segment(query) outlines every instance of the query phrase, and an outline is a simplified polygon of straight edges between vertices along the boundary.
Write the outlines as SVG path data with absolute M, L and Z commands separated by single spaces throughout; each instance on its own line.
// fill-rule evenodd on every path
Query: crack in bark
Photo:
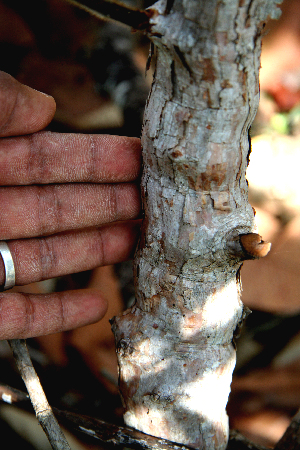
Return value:
M 174 45 L 174 48 L 175 52 L 179 58 L 183 66 L 188 72 L 191 78 L 193 78 L 192 71 L 184 55 L 184 54 L 177 45 Z
M 167 6 L 166 4 L 165 14 L 169 14 L 174 4 L 174 1 L 176 0 L 167 0 Z

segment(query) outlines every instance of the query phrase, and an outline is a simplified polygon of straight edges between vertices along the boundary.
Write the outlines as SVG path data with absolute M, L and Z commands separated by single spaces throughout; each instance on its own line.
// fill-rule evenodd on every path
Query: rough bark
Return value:
M 149 36 L 156 47 L 156 71 L 145 114 L 142 140 L 144 164 L 142 183 L 145 217 L 142 236 L 135 260 L 136 304 L 114 320 L 113 326 L 120 369 L 120 388 L 126 412 L 124 416 L 126 424 L 144 432 L 201 449 L 225 449 L 228 438 L 228 418 L 225 412 L 235 360 L 234 335 L 244 316 L 240 295 L 239 271 L 243 258 L 264 256 L 266 246 L 254 233 L 253 210 L 249 203 L 245 175 L 249 154 L 248 131 L 258 107 L 261 34 L 265 19 L 277 15 L 276 0 L 161 0 L 151 7 Z

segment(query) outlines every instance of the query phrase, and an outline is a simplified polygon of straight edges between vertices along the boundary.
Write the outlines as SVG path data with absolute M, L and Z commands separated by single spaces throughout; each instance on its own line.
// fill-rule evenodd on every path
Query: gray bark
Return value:
M 142 187 L 145 215 L 142 236 L 135 260 L 136 304 L 114 320 L 113 326 L 120 369 L 120 388 L 125 408 L 125 423 L 143 432 L 201 449 L 225 449 L 228 438 L 228 422 L 226 407 L 235 360 L 234 335 L 244 316 L 240 295 L 239 269 L 244 258 L 264 256 L 267 246 L 254 232 L 254 213 L 249 203 L 245 175 L 249 151 L 248 131 L 258 107 L 261 36 L 264 21 L 270 16 L 275 17 L 278 12 L 275 0 L 160 0 L 151 9 L 149 36 L 156 47 L 156 71 L 145 114 L 142 140 L 144 164 Z

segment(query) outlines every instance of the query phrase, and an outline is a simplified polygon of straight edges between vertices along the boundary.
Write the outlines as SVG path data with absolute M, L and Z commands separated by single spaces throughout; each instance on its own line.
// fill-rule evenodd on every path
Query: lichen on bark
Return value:
M 136 304 L 114 320 L 113 326 L 120 369 L 120 389 L 124 404 L 126 424 L 147 433 L 201 449 L 225 449 L 228 438 L 228 422 L 226 407 L 235 360 L 234 334 L 243 318 L 243 306 L 240 300 L 239 270 L 244 256 L 238 237 L 254 231 L 253 211 L 248 201 L 247 183 L 245 177 L 249 151 L 248 131 L 258 106 L 261 35 L 265 19 L 277 15 L 276 0 L 161 0 L 150 8 L 152 16 L 148 35 L 156 47 L 156 66 L 154 80 L 145 113 L 142 140 L 144 166 L 142 188 L 145 216 L 140 243 L 135 259 Z

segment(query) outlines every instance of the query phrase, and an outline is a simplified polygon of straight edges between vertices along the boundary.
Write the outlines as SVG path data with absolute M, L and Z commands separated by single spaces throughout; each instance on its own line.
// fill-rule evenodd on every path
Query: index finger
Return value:
M 140 140 L 136 138 L 106 135 L 64 134 L 43 131 L 32 135 L 15 138 L 8 138 L 0 140 L 0 185 L 19 185 L 82 182 L 100 183 L 105 182 L 124 182 L 136 180 L 141 170 L 141 147 Z
M 0 137 L 9 136 L 14 136 L 32 133 L 36 132 L 46 127 L 50 122 L 54 115 L 56 106 L 53 98 L 20 83 L 7 73 L 0 71 Z

